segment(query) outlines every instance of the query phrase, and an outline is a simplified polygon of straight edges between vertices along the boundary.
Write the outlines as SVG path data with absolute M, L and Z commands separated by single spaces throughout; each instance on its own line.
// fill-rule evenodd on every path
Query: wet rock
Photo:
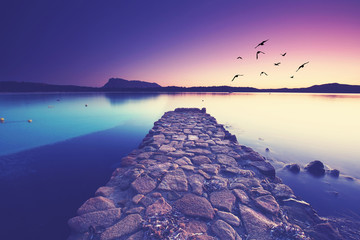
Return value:
M 149 171 L 151 176 L 156 177 L 154 178 L 160 177 L 165 173 L 169 170 L 168 169 L 173 165 L 170 163 L 161 163 L 163 164 L 159 164 L 148 167 L 148 171 Z
M 217 161 L 221 164 L 222 164 L 235 167 L 238 165 L 235 159 L 234 158 L 224 154 L 218 154 L 217 157 Z
M 216 164 L 202 164 L 201 166 L 200 164 L 200 169 L 208 173 L 216 175 L 217 174 L 218 174 L 220 167 L 220 165 Z
M 150 177 L 146 175 L 141 177 L 140 177 L 135 180 L 131 185 L 139 194 L 146 194 L 146 193 L 150 192 L 156 188 L 156 182 Z
M 255 167 L 256 168 L 264 175 L 270 178 L 275 178 L 275 170 L 273 166 L 268 162 L 266 161 L 254 161 L 250 163 L 250 165 Z
M 96 192 L 95 191 L 95 196 L 102 196 L 107 198 L 108 197 L 115 191 L 115 188 L 113 187 L 104 186 L 99 188 L 98 188 Z
M 175 163 L 181 166 L 184 165 L 192 165 L 192 163 L 190 159 L 186 157 L 183 157 L 175 161 Z
M 115 207 L 114 203 L 110 200 L 101 196 L 96 197 L 92 198 L 91 198 L 86 201 L 77 211 L 77 214 L 80 215 L 92 212 L 105 210 L 113 208 L 115 208 Z
M 239 188 L 245 190 L 243 189 L 257 187 L 261 187 L 260 182 L 258 179 L 254 178 L 249 178 L 239 177 L 241 178 L 237 178 L 231 183 L 230 184 L 230 189 L 232 189 Z
M 125 156 L 127 157 L 122 158 L 120 162 L 120 166 L 123 167 L 132 166 L 136 164 L 137 163 L 134 157 L 129 156 Z
M 141 227 L 142 219 L 140 215 L 138 214 L 133 214 L 127 216 L 123 219 L 114 225 L 106 229 L 101 235 L 101 240 L 111 240 L 117 238 L 119 238 L 128 234 L 130 234 L 140 229 Z
M 294 163 L 290 164 L 285 165 L 285 169 L 287 169 L 291 172 L 295 174 L 298 174 L 300 171 L 300 166 L 298 164 Z
M 159 151 L 167 153 L 169 152 L 176 151 L 176 148 L 173 147 L 169 145 L 162 145 L 159 149 Z
M 250 200 L 248 196 L 245 192 L 245 191 L 238 189 L 234 189 L 233 192 L 235 196 L 239 199 L 240 203 L 245 204 L 246 204 L 246 205 L 250 203 Z
M 258 197 L 254 200 L 256 205 L 262 209 L 264 211 L 275 215 L 279 213 L 280 208 L 279 205 L 275 199 L 272 195 L 266 195 Z
M 340 174 L 340 171 L 336 169 L 333 169 L 329 170 L 329 175 L 335 178 L 338 178 Z
M 220 218 L 229 224 L 233 226 L 240 226 L 241 221 L 240 220 L 238 217 L 233 214 L 228 212 L 218 211 L 217 214 Z
M 217 176 L 213 176 L 211 179 L 211 180 L 206 181 L 204 185 L 205 189 L 209 192 L 217 191 L 225 189 L 227 189 L 228 183 L 228 179 L 226 178 L 221 177 Z
M 241 169 L 237 167 L 227 167 L 222 170 L 225 172 L 230 173 L 238 175 L 245 177 L 254 177 L 255 175 L 254 171 Z
M 276 224 L 262 214 L 244 205 L 239 204 L 239 207 L 244 226 L 248 234 L 248 239 L 265 240 L 272 240 L 270 233 L 270 229 L 274 226 L 276 226 Z
M 316 225 L 317 223 L 321 223 L 321 221 L 319 217 L 312 207 L 311 208 L 310 204 L 304 201 L 298 200 L 293 198 L 289 198 L 282 201 L 282 207 L 283 209 L 287 214 L 289 218 L 289 221 L 300 226 L 300 227 L 304 229 L 305 228 L 309 225 Z
M 79 233 L 83 233 L 88 231 L 91 226 L 95 228 L 101 227 L 105 228 L 110 226 L 114 224 L 116 221 L 120 219 L 121 215 L 121 211 L 119 208 L 115 208 L 113 209 L 112 209 L 87 213 L 70 219 L 68 222 L 69 227 L 74 231 Z
M 141 160 L 148 159 L 153 155 L 153 152 L 149 151 L 150 152 L 145 152 L 141 153 L 136 157 Z
M 327 222 L 328 223 L 323 223 L 317 224 L 314 228 L 314 230 L 309 232 L 310 236 L 311 236 L 315 239 L 337 240 L 342 240 L 344 239 L 340 234 L 338 230 L 339 229 L 334 228 L 331 224 Z
M 146 215 L 149 216 L 160 215 L 164 215 L 170 212 L 171 212 L 172 208 L 166 201 L 165 199 L 161 197 L 161 198 L 156 201 L 155 202 L 155 203 L 147 207 L 146 211 Z
M 206 179 L 202 176 L 198 174 L 194 174 L 188 177 L 188 181 L 192 189 L 192 192 L 198 195 L 202 195 L 203 191 L 203 187 L 205 180 Z
M 197 148 L 193 149 L 189 149 L 186 151 L 193 153 L 201 155 L 208 155 L 212 153 L 209 151 L 210 150 L 200 148 Z
M 294 197 L 294 194 L 291 188 L 288 186 L 284 184 L 276 184 L 272 191 L 273 194 L 276 198 L 280 198 L 281 199 Z
M 205 179 L 211 179 L 211 176 L 202 170 L 200 170 L 202 169 L 198 170 L 198 173 L 202 175 Z
M 194 141 L 199 140 L 199 137 L 195 135 L 188 135 L 188 139 L 191 141 Z
M 191 165 L 184 165 L 180 166 L 183 170 L 190 171 L 191 172 L 195 172 L 195 167 Z
M 163 190 L 182 191 L 187 191 L 188 189 L 188 184 L 186 176 L 183 170 L 181 169 L 177 169 L 173 171 L 169 171 L 164 177 L 161 183 L 159 184 L 158 189 Z
M 209 219 L 213 219 L 215 213 L 213 208 L 209 201 L 206 198 L 202 197 L 189 193 L 187 194 L 186 194 L 180 199 L 175 202 L 174 205 L 179 211 L 186 215 L 196 217 L 201 217 Z
M 192 220 L 186 224 L 184 229 L 190 236 L 197 235 L 201 235 L 207 232 L 208 228 L 205 222 L 201 221 Z
M 135 204 L 137 204 L 142 200 L 140 199 L 144 198 L 144 195 L 142 194 L 138 194 L 136 195 L 132 198 L 132 202 Z
M 212 225 L 212 229 L 215 234 L 222 240 L 241 240 L 241 239 L 233 228 L 223 220 L 218 220 L 213 224 Z
M 249 192 L 249 193 L 253 199 L 254 198 L 261 196 L 268 195 L 272 194 L 270 192 L 264 189 L 262 188 L 264 187 L 258 187 L 254 188 L 251 188 Z
M 129 240 L 143 240 L 144 238 L 144 233 L 141 229 L 141 231 L 139 231 L 133 234 L 128 238 L 126 239 Z
M 305 166 L 305 170 L 310 173 L 310 174 L 314 176 L 319 177 L 323 176 L 325 174 L 325 170 L 324 165 L 321 161 L 316 160 L 311 162 Z
M 140 213 L 146 208 L 142 207 L 134 207 L 136 208 L 132 208 L 126 211 L 125 213 L 128 214 Z
M 213 152 L 217 154 L 225 154 L 231 151 L 232 149 L 230 147 L 226 146 L 222 146 L 214 145 L 216 146 L 212 146 L 210 147 Z
M 192 161 L 195 165 L 210 164 L 213 162 L 206 156 L 205 156 L 199 155 L 201 156 L 196 156 L 192 158 Z
M 210 195 L 210 201 L 214 207 L 221 209 L 223 209 L 230 212 L 231 211 L 236 199 L 236 198 L 232 192 L 228 190 L 221 190 L 223 191 L 213 192 Z
M 258 153 L 254 151 L 250 148 L 248 148 L 244 146 L 240 147 L 246 152 L 248 153 L 242 155 L 242 159 L 244 160 L 257 161 L 263 161 L 265 160 L 263 156 L 262 156 Z

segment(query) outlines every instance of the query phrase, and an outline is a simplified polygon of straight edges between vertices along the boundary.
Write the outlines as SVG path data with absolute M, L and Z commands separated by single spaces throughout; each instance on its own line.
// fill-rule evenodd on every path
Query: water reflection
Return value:
M 131 126 L 133 130 L 140 129 L 145 132 L 151 128 L 154 121 L 160 118 L 165 111 L 172 110 L 177 107 L 206 107 L 208 112 L 235 134 L 240 143 L 251 147 L 268 158 L 278 162 L 295 162 L 304 165 L 316 159 L 346 174 L 360 178 L 360 151 L 358 138 L 360 134 L 360 112 L 356 110 L 360 107 L 360 95 L 352 94 L 326 94 L 260 93 L 173 93 L 169 94 L 161 93 L 96 93 L 66 94 L 0 94 L 0 117 L 5 117 L 5 123 L 0 125 L 0 155 L 4 155 L 73 138 L 79 136 L 120 126 L 125 129 Z M 347 201 L 345 196 L 351 191 L 360 190 L 357 183 L 344 182 L 341 178 L 338 182 L 325 179 L 316 180 L 322 190 L 324 180 L 336 188 L 341 189 L 339 197 L 332 200 L 327 199 L 332 204 L 340 200 L 350 208 L 354 207 L 355 198 L 351 198 Z M 316 204 L 317 199 L 326 199 L 315 195 L 311 198 L 307 191 L 308 185 L 312 185 L 315 180 L 306 177 L 302 178 L 305 182 L 299 180 L 299 178 L 279 171 L 284 180 L 296 190 L 296 194 L 303 196 Z M 330 207 L 323 207 L 322 212 L 329 211 Z M 27 123 L 26 119 L 34 119 L 31 124 Z M 320 194 L 326 194 L 324 189 Z M 47 108 L 50 104 L 54 108 Z M 270 151 L 266 152 L 267 147 Z
M 130 101 L 139 101 L 150 100 L 154 100 L 161 94 L 159 93 L 140 93 L 142 94 L 136 93 L 105 93 L 104 95 L 109 102 L 113 105 L 118 105 L 125 104 Z

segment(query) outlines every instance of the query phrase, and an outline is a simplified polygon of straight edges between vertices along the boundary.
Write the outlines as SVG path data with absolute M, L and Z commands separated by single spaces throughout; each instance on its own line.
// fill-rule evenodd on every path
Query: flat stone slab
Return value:
M 183 170 L 181 169 L 176 169 L 176 170 L 168 172 L 165 176 L 160 184 L 159 183 L 158 189 L 163 190 L 181 191 L 181 192 L 189 190 L 188 189 L 188 183 L 187 178 Z
M 190 194 L 186 194 L 185 196 L 175 202 L 174 205 L 179 211 L 186 215 L 188 215 L 194 217 L 201 217 L 209 219 L 213 219 L 215 213 L 213 208 L 209 201 L 206 198 L 197 196 L 198 195 Z
M 101 240 L 110 240 L 122 237 L 123 236 L 134 232 L 140 229 L 141 228 L 142 218 L 139 214 L 131 214 L 126 217 L 114 225 L 105 230 L 101 235 Z

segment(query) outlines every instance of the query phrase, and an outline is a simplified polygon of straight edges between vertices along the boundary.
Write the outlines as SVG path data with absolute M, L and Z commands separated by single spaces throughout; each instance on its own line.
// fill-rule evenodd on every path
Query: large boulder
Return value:
M 311 162 L 305 166 L 305 170 L 314 176 L 319 177 L 323 176 L 325 174 L 325 170 L 324 165 L 321 161 L 316 160 Z

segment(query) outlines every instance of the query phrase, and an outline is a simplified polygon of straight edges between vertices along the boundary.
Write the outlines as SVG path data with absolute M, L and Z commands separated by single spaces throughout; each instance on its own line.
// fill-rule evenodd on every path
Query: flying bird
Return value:
M 280 62 L 276 63 L 273 64 L 276 66 L 278 66 L 282 63 Z
M 256 59 L 258 59 L 258 56 L 260 53 L 265 54 L 265 53 L 261 51 L 257 51 L 256 55 Z
M 235 78 L 240 76 L 244 76 L 242 74 L 239 74 L 235 75 L 231 81 L 234 81 Z
M 261 71 L 260 76 L 263 74 L 267 76 L 269 75 L 264 72 L 262 72 Z
M 265 43 L 266 42 L 270 39 L 266 39 L 268 40 L 265 40 L 258 44 L 255 48 L 260 47 L 258 46 L 263 46 Z
M 241 59 L 243 58 L 239 56 L 238 58 L 237 56 L 237 59 Z
M 290 78 L 294 78 L 293 74 Z
M 279 55 L 284 56 L 288 53 L 286 52 L 282 54 Z
M 302 68 L 304 68 L 306 64 L 310 63 L 308 62 L 305 63 L 298 67 L 298 70 L 297 68 L 296 72 Z

